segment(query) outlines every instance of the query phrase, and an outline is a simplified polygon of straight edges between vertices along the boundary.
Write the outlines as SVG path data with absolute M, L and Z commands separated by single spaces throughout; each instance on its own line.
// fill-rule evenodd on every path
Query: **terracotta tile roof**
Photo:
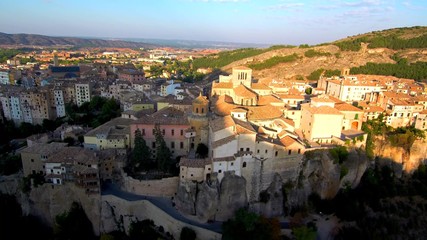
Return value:
M 53 143 L 46 144 L 48 143 L 36 144 L 30 147 L 27 147 L 21 150 L 21 153 L 34 153 L 48 155 L 52 154 L 60 150 L 61 149 L 66 147 L 67 143 L 51 142 Z
M 103 134 L 108 135 L 108 136 L 113 138 L 113 135 L 117 136 L 118 135 L 123 136 L 127 134 L 129 134 L 129 126 L 137 120 L 126 118 L 117 117 L 101 125 L 85 134 L 85 136 L 96 136 L 99 134 Z
M 205 166 L 210 164 L 212 163 L 210 159 L 190 159 L 183 157 L 180 159 L 179 166 L 183 166 L 195 168 L 205 168 Z
M 98 158 L 95 152 L 79 147 L 66 147 L 56 152 L 55 155 L 50 156 L 46 161 L 52 163 L 70 163 L 75 164 L 80 163 L 85 165 L 86 168 L 88 164 L 97 164 L 98 162 Z
M 211 123 L 209 124 L 213 132 L 214 132 L 230 127 L 235 125 L 233 118 L 229 115 L 223 117 L 219 117 L 209 122 Z
M 236 125 L 237 133 L 256 133 L 256 131 L 250 123 L 248 122 L 237 119 L 233 119 Z
M 234 112 L 239 113 L 237 112 L 245 113 L 249 110 L 246 109 L 241 107 L 239 107 L 232 109 L 231 112 Z
M 306 98 L 302 95 L 298 94 L 277 94 L 280 98 L 284 100 L 285 99 L 294 99 L 303 100 Z
M 233 156 L 229 156 L 227 157 L 215 158 L 214 157 L 213 162 L 219 162 L 226 161 L 226 162 L 230 161 L 234 161 L 235 159 L 235 157 Z
M 278 107 L 270 105 L 266 105 L 264 106 L 243 106 L 245 107 L 243 108 L 248 110 L 247 117 L 249 120 L 264 120 L 278 118 L 282 116 L 283 112 L 280 107 Z M 230 115 L 231 111 L 236 108 L 241 107 L 240 105 L 225 102 L 223 96 L 221 96 L 215 100 L 213 104 L 214 108 L 214 112 L 218 115 L 222 116 L 226 116 Z
M 297 142 L 296 140 L 289 136 L 286 136 L 282 138 L 281 137 L 280 142 L 286 147 L 288 147 Z
M 189 125 L 186 113 L 176 108 L 170 107 L 166 107 L 150 115 L 146 115 L 142 117 L 135 121 L 135 124 L 153 124 L 158 123 L 162 125 Z
M 198 104 L 206 104 L 210 101 L 208 101 L 206 96 L 201 95 L 201 92 L 198 97 L 193 100 L 193 103 Z
M 263 90 L 271 90 L 271 88 L 266 85 L 262 83 L 252 83 L 251 87 L 252 89 Z
M 212 82 L 212 86 L 213 90 L 215 88 L 232 89 L 233 87 L 233 83 L 231 82 Z
M 417 96 L 413 97 L 413 100 L 418 102 L 427 101 L 427 96 L 426 96 L 420 95 L 422 96 Z
M 242 84 L 235 88 L 234 87 L 234 92 L 236 96 L 248 98 L 256 98 L 257 96 L 257 94 Z
M 278 107 L 277 107 L 270 105 L 267 105 L 263 106 L 248 106 L 248 111 L 249 109 L 247 116 L 248 120 L 263 120 L 279 118 L 279 117 L 283 116 L 283 111 Z
M 395 105 L 406 106 L 412 106 L 415 105 L 403 99 L 390 99 L 389 102 Z
M 386 111 L 382 108 L 378 106 L 368 106 L 364 108 L 364 111 L 367 112 L 382 112 Z
M 214 107 L 214 111 L 217 115 L 224 116 L 230 115 L 232 109 L 235 109 L 238 105 L 233 104 L 226 101 L 225 102 L 224 94 L 217 99 L 216 100 L 213 105 Z
M 268 95 L 264 96 L 259 96 L 258 101 L 258 105 L 267 105 L 273 103 L 282 103 L 284 102 L 280 99 L 271 95 Z
M 364 111 L 350 104 L 346 103 L 342 102 L 344 103 L 336 103 L 334 107 L 340 111 L 353 111 L 362 112 Z
M 226 137 L 222 139 L 216 141 L 212 143 L 212 147 L 215 148 L 216 148 L 229 143 L 235 140 L 236 140 L 236 135 L 233 135 Z
M 273 122 L 278 126 L 283 127 L 281 128 L 285 128 L 287 127 L 286 124 L 291 125 L 289 126 L 294 126 L 295 122 L 293 120 L 282 117 L 281 118 L 275 119 Z
M 383 92 L 383 94 L 385 97 L 392 98 L 409 98 L 411 97 L 407 94 L 402 93 L 398 93 L 390 91 L 386 91 L 388 92 Z
M 328 97 L 330 96 L 324 95 L 323 96 L 319 96 L 311 98 L 311 101 L 320 102 L 330 103 L 334 103 L 336 102 Z
M 309 106 L 305 108 L 313 114 L 321 114 L 338 115 L 343 115 L 340 111 L 336 109 L 329 106 L 311 107 Z
M 292 88 L 290 89 L 289 89 L 288 93 L 291 95 L 298 95 L 302 93 L 297 89 Z
M 420 114 L 427 114 L 427 110 L 424 110 L 419 113 Z

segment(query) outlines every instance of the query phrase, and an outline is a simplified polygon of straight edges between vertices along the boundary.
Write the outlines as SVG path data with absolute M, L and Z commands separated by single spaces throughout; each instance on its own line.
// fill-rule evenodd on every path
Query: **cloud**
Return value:
M 426 10 L 427 8 L 427 7 L 424 6 L 414 5 L 409 1 L 406 1 L 402 2 L 402 5 L 406 7 L 407 9 L 412 10 Z
M 272 10 L 286 10 L 297 9 L 304 6 L 304 3 L 294 2 L 290 3 L 287 3 L 279 4 L 271 6 L 266 7 L 265 9 Z
M 378 6 L 383 4 L 383 1 L 379 0 L 361 0 L 363 1 L 350 2 L 346 2 L 348 1 L 342 2 L 343 7 L 344 6 L 351 7 L 361 7 L 374 6 Z

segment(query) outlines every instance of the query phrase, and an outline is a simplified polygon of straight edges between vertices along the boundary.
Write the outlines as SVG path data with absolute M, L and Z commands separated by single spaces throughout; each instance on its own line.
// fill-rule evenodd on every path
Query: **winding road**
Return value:
M 113 195 L 120 198 L 130 201 L 148 200 L 149 201 L 156 206 L 172 217 L 176 219 L 185 223 L 207 229 L 218 233 L 222 233 L 221 226 L 223 222 L 215 221 L 211 223 L 201 223 L 194 220 L 188 218 L 183 215 L 172 205 L 172 201 L 170 198 L 162 197 L 157 197 L 141 195 L 136 194 L 124 191 L 119 188 L 116 184 L 110 183 L 104 183 L 102 189 L 102 195 Z M 284 229 L 289 229 L 289 222 L 280 222 L 281 228 Z

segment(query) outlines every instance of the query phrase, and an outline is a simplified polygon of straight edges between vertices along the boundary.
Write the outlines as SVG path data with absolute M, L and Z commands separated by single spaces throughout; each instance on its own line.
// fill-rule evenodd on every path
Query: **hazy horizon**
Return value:
M 162 0 L 149 2 L 130 0 L 117 1 L 109 0 L 74 1 L 56 0 L 5 0 L 0 2 L 0 7 L 4 10 L 0 17 L 0 32 L 13 34 L 22 33 L 58 36 L 111 39 L 143 39 L 185 41 L 202 41 L 259 44 L 265 45 L 284 44 L 296 45 L 303 44 L 318 44 L 328 42 L 363 33 L 399 27 L 424 26 L 427 22 L 427 1 L 391 1 L 373 0 L 343 1 L 339 0 L 325 1 L 314 0 L 304 1 L 272 0 L 261 1 L 251 0 Z

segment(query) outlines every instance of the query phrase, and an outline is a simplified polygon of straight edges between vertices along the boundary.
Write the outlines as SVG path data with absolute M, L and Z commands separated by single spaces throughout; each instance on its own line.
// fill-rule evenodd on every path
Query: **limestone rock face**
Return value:
M 102 219 L 100 228 L 101 232 L 109 232 L 113 231 L 118 230 L 124 231 L 123 226 L 116 220 L 115 215 L 114 206 L 110 206 L 112 205 L 106 201 L 101 202 L 101 211 L 100 215 L 101 219 Z
M 65 212 L 69 211 L 73 202 L 76 202 L 80 204 L 84 210 L 89 220 L 91 221 L 94 232 L 97 236 L 99 233 L 99 227 L 101 219 L 99 215 L 100 203 L 100 195 L 95 194 L 91 195 L 87 195 L 84 190 L 70 183 L 65 184 L 60 186 L 56 186 L 48 184 L 45 184 L 32 189 L 28 195 L 24 195 L 19 199 L 21 204 L 24 214 L 30 214 L 39 217 L 41 221 L 50 226 L 54 226 L 56 216 Z
M 180 182 L 177 192 L 176 199 L 176 201 L 175 201 L 177 209 L 186 214 L 193 215 L 197 214 L 196 213 L 195 207 L 197 190 L 198 185 L 196 182 L 190 181 L 186 181 L 184 182 Z
M 349 154 L 347 161 L 345 161 L 342 165 L 342 167 L 346 168 L 348 171 L 346 175 L 342 177 L 342 178 L 340 182 L 340 188 L 344 188 L 350 186 L 348 187 L 354 188 L 358 186 L 362 177 L 364 173 L 368 167 L 369 162 L 367 157 L 364 151 L 350 151 Z
M 243 177 L 235 175 L 229 172 L 225 172 L 224 177 L 221 182 L 220 188 L 220 192 L 219 201 L 217 212 L 215 219 L 219 221 L 225 221 L 234 216 L 235 211 L 242 207 L 246 207 L 248 203 L 246 191 L 246 181 Z
M 214 220 L 216 212 L 218 206 L 219 196 L 218 182 L 214 181 L 209 184 L 206 181 L 198 185 L 199 186 L 196 203 L 196 214 L 200 221 L 206 222 L 210 220 Z
M 276 173 L 270 185 L 265 191 L 265 192 L 268 197 L 268 201 L 264 203 L 260 203 L 259 212 L 261 214 L 267 217 L 275 217 L 283 215 L 283 196 L 282 187 L 283 183 L 282 179 L 279 174 Z
M 334 163 L 334 159 L 329 155 L 329 150 L 316 150 L 306 154 L 301 170 L 299 178 L 295 186 L 287 190 L 287 197 L 286 206 L 290 209 L 299 206 L 304 205 L 311 193 L 316 193 L 323 199 L 330 199 L 336 196 L 336 195 L 341 188 L 351 187 L 354 188 L 359 184 L 360 180 L 368 166 L 368 160 L 365 153 L 359 150 L 350 150 L 347 160 L 342 163 L 343 164 Z
M 340 170 L 338 164 L 334 164 L 332 159 L 329 158 L 327 151 L 322 151 L 311 159 L 307 159 L 306 163 L 303 169 L 303 184 L 310 192 L 314 192 L 318 194 L 322 199 L 326 199 L 333 198 L 339 190 L 340 182 Z
M 427 144 L 427 140 L 415 140 L 415 141 L 409 150 L 409 152 L 403 148 L 399 147 L 392 146 L 387 140 L 380 137 L 375 138 L 375 147 L 374 154 L 380 158 L 380 163 L 392 166 L 394 170 L 396 175 L 399 176 L 403 173 L 411 173 L 416 170 L 421 163 L 426 159 L 427 155 L 427 150 L 426 146 Z

